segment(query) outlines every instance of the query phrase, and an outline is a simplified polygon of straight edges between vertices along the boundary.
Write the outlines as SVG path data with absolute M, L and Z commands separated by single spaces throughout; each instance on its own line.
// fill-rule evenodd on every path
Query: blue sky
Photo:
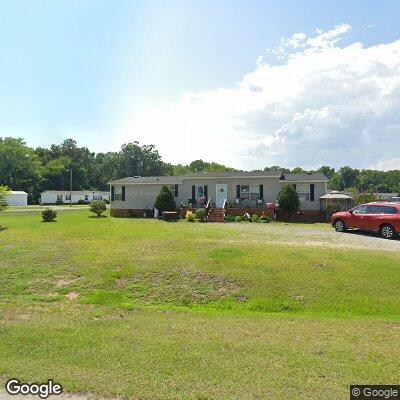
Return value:
M 311 166 L 316 162 L 336 162 L 321 142 L 321 157 L 315 160 L 288 154 L 284 157 L 271 155 L 273 151 L 261 136 L 273 137 L 285 123 L 267 129 L 273 115 L 255 127 L 253 122 L 260 120 L 259 108 L 248 110 L 244 123 L 242 114 L 239 131 L 226 122 L 228 118 L 238 119 L 239 103 L 226 110 L 237 95 L 235 90 L 248 75 L 257 74 L 256 59 L 261 56 L 267 65 L 285 65 L 286 61 L 264 52 L 280 43 L 281 38 L 289 38 L 300 31 L 308 36 L 317 35 L 316 30 L 328 31 L 341 24 L 349 24 L 352 28 L 341 37 L 340 49 L 360 41 L 364 48 L 396 42 L 399 38 L 398 16 L 400 12 L 400 1 L 337 1 L 329 3 L 318 1 L 104 1 L 44 1 L 14 1 L 0 2 L 0 136 L 21 136 L 32 146 L 46 146 L 70 137 L 96 151 L 117 150 L 124 142 L 138 139 L 143 143 L 154 143 L 167 161 L 184 162 L 201 157 L 244 168 L 256 168 L 281 160 L 293 165 L 300 163 Z M 200 142 L 195 120 L 182 123 L 185 112 L 201 120 L 209 115 L 182 103 L 182 97 L 219 99 L 218 88 L 234 91 L 224 101 L 223 122 L 212 117 L 213 125 L 203 126 L 206 138 L 220 137 L 228 147 L 227 138 L 236 137 L 233 147 L 258 137 L 242 151 L 211 152 Z M 344 158 L 344 162 L 353 162 L 359 166 L 366 167 L 396 160 L 394 154 L 379 158 L 373 154 L 368 160 Z M 167 123 L 154 124 L 155 118 L 164 122 L 165 114 L 173 115 L 175 120 L 169 118 Z M 330 104 L 308 104 L 309 109 L 322 109 Z M 176 150 L 167 142 L 184 143 Z M 397 126 L 391 113 L 388 126 Z M 360 130 L 371 122 L 359 121 Z M 286 116 L 289 122 L 299 109 Z M 244 142 L 240 132 L 246 132 Z M 302 92 L 301 98 L 309 96 Z M 294 141 L 290 146 L 300 145 Z

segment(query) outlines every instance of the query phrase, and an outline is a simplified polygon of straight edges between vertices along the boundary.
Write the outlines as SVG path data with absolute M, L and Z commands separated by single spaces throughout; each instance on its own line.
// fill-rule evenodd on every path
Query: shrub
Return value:
M 176 204 L 173 193 L 172 193 L 170 189 L 167 185 L 163 185 L 160 192 L 157 197 L 155 201 L 154 207 L 159 210 L 160 215 L 161 215 L 163 211 L 175 211 L 176 209 Z
M 279 206 L 282 210 L 287 211 L 289 214 L 298 210 L 300 206 L 298 195 L 294 186 L 290 184 L 285 184 L 280 191 L 277 198 Z
M 252 219 L 252 223 L 253 222 L 259 223 L 260 222 L 260 218 L 257 214 L 253 214 L 251 218 Z
M 224 218 L 226 222 L 235 222 L 235 216 L 233 215 L 226 214 Z
M 79 199 L 77 203 L 77 204 L 81 205 L 85 205 L 88 204 L 88 201 L 82 200 L 84 199 Z
M 203 222 L 205 221 L 206 216 L 206 212 L 205 208 L 200 208 L 195 211 L 195 217 L 198 221 Z
M 241 216 L 242 221 L 248 222 L 252 222 L 251 219 L 251 218 L 250 214 L 246 213 L 244 214 L 243 214 L 242 218 Z
M 354 204 L 357 205 L 363 204 L 376 201 L 378 200 L 377 196 L 375 193 L 367 192 L 362 192 L 360 193 L 355 193 L 354 198 Z
M 90 203 L 90 212 L 94 213 L 95 214 L 99 217 L 104 213 L 106 209 L 106 205 L 105 201 L 101 200 L 95 200 Z
M 193 212 L 188 210 L 186 213 L 186 220 L 189 222 L 195 222 L 195 214 L 194 216 Z
M 64 203 L 62 199 L 57 199 L 56 201 L 56 205 L 63 205 Z
M 234 219 L 235 222 L 242 222 L 242 217 L 240 216 L 235 216 Z
M 260 222 L 267 223 L 273 222 L 271 221 L 273 220 L 271 216 L 266 215 L 262 215 L 260 218 Z
M 327 213 L 329 217 L 332 217 L 332 215 L 340 211 L 342 211 L 341 207 L 337 205 L 333 204 L 328 204 L 327 209 Z
M 55 220 L 57 216 L 57 212 L 54 210 L 48 208 L 42 211 L 42 218 L 43 222 L 51 222 L 55 221 Z

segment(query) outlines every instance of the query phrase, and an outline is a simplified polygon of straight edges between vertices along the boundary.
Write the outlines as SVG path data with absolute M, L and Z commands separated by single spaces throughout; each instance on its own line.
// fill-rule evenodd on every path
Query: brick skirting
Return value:
M 303 222 L 307 223 L 326 222 L 326 215 L 324 211 L 311 210 L 295 212 L 290 215 L 286 212 L 281 210 L 277 210 L 276 215 L 277 221 L 290 222 Z
M 309 223 L 326 222 L 326 213 L 323 211 L 300 211 L 289 216 L 288 213 L 281 210 L 276 210 L 276 216 L 277 221 L 290 222 L 304 222 Z M 260 216 L 264 214 L 273 217 L 275 214 L 275 209 L 257 208 L 226 208 L 226 214 L 228 215 L 241 216 L 247 213 L 251 215 L 256 214 Z M 110 216 L 115 217 L 136 217 L 143 218 L 146 210 L 144 209 L 110 209 Z M 188 210 L 195 212 L 195 209 L 181 209 L 180 214 L 181 218 L 185 218 L 186 212 Z M 154 212 L 147 210 L 150 219 L 154 217 Z
M 264 215 L 270 216 L 274 216 L 274 209 L 268 208 L 227 208 L 226 211 L 226 215 L 241 216 L 242 216 L 246 213 L 253 215 L 255 214 L 259 216 Z
M 115 217 L 144 217 L 145 209 L 110 209 L 110 216 Z M 154 216 L 154 211 L 150 211 L 148 210 L 147 209 L 148 217 L 153 218 Z

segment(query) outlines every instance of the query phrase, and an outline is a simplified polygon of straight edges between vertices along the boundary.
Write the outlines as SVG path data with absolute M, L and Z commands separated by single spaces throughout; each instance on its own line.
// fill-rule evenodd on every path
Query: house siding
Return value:
M 236 201 L 236 191 L 237 185 L 263 185 L 263 203 L 254 205 L 258 208 L 268 203 L 272 203 L 276 202 L 278 194 L 282 187 L 286 183 L 293 183 L 307 185 L 309 189 L 311 182 L 314 186 L 314 201 L 302 201 L 300 204 L 300 209 L 306 211 L 320 211 L 320 202 L 318 198 L 327 193 L 327 187 L 326 182 L 313 181 L 305 182 L 293 182 L 281 181 L 276 177 L 243 177 L 227 178 L 204 177 L 193 179 L 184 179 L 183 182 L 177 184 L 178 187 L 178 195 L 175 199 L 178 208 L 181 203 L 187 204 L 192 198 L 192 187 L 199 185 L 207 185 L 207 193 L 212 202 L 216 202 L 216 184 L 227 184 L 227 200 L 231 203 L 232 207 L 237 207 Z M 147 207 L 153 209 L 155 200 L 160 191 L 163 184 L 144 183 L 140 184 L 120 184 L 114 183 L 114 187 L 125 187 L 125 201 L 119 200 L 111 201 L 111 210 L 118 210 L 119 215 L 124 214 L 124 210 L 137 210 L 139 214 Z M 247 205 L 239 204 L 240 208 Z M 176 184 L 172 184 L 168 186 L 175 186 Z M 196 207 L 201 206 L 196 203 Z M 247 206 L 252 208 L 252 205 Z

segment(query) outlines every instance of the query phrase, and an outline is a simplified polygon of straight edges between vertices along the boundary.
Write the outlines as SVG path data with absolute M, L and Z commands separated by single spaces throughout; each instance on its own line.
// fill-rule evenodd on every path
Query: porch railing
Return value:
M 211 201 L 209 197 L 205 206 L 206 214 L 208 218 L 208 216 L 211 204 Z

